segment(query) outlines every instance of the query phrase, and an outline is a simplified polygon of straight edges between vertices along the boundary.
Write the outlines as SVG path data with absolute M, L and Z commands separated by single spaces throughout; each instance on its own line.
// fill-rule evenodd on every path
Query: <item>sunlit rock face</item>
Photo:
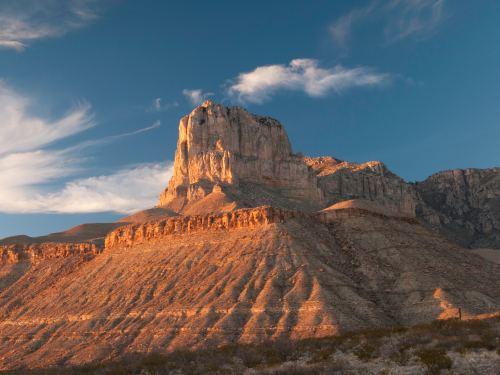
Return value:
M 211 193 L 216 185 L 235 188 L 242 182 L 267 185 L 280 190 L 281 194 L 308 199 L 319 204 L 324 198 L 318 186 L 315 172 L 304 162 L 301 154 L 295 155 L 283 125 L 274 119 L 253 115 L 239 107 L 226 108 L 211 101 L 206 101 L 189 115 L 181 119 L 179 127 L 179 137 L 175 159 L 174 174 L 167 189 L 160 195 L 160 205 L 164 206 L 176 199 L 182 198 L 191 201 L 200 199 Z
M 412 186 L 395 174 L 389 171 L 385 165 L 378 161 L 374 161 L 362 164 L 351 163 L 330 157 L 321 157 L 317 158 L 305 157 L 304 161 L 315 170 L 318 180 L 318 185 L 324 195 L 327 206 L 353 199 L 364 199 L 382 204 L 394 215 L 415 216 L 416 194 Z

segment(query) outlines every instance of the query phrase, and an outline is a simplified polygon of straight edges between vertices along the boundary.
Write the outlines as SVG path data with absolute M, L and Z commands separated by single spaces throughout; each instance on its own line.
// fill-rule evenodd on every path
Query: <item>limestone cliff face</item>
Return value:
M 384 164 L 376 161 L 363 164 L 358 164 L 346 162 L 330 157 L 311 158 L 307 157 L 303 160 L 316 171 L 318 178 L 318 185 L 324 194 L 327 205 L 331 205 L 344 201 L 361 198 L 377 202 L 385 206 L 395 214 L 400 214 L 411 217 L 415 217 L 415 193 L 412 186 L 396 175 L 388 170 Z
M 417 215 L 423 224 L 425 224 L 452 241 L 471 248 L 493 248 L 500 249 L 500 168 L 486 169 L 475 169 L 469 168 L 464 170 L 445 171 L 434 174 L 424 181 L 412 185 L 420 197 L 417 207 Z
M 206 102 L 180 121 L 178 146 L 175 157 L 174 174 L 167 189 L 160 195 L 160 205 L 164 206 L 177 199 L 198 200 L 211 193 L 216 185 L 237 188 L 241 182 L 263 184 L 279 189 L 282 194 L 309 199 L 315 202 L 322 202 L 322 195 L 318 187 L 315 173 L 303 161 L 301 155 L 295 155 L 284 127 L 276 120 L 266 117 L 256 116 L 239 107 L 227 108 L 207 100 Z

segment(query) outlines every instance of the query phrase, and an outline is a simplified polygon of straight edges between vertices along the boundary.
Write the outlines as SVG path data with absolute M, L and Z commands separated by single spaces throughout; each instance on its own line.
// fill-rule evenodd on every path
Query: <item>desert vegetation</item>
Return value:
M 261 374 L 276 375 L 337 374 L 341 375 L 402 374 L 455 374 L 460 375 L 473 374 L 481 375 L 500 374 L 500 316 L 487 319 L 462 321 L 457 319 L 437 320 L 430 323 L 407 327 L 403 326 L 383 327 L 344 332 L 338 335 L 320 338 L 311 338 L 295 341 L 284 338 L 277 338 L 257 344 L 237 344 L 221 346 L 209 345 L 201 349 L 190 351 L 180 350 L 165 354 L 155 353 L 146 354 L 134 353 L 125 354 L 120 360 L 100 363 L 91 363 L 81 366 L 70 366 L 62 360 L 59 367 L 36 369 L 24 369 L 2 372 L 7 375 L 78 375 L 82 374 L 101 375 L 154 374 L 162 375 L 179 374 Z

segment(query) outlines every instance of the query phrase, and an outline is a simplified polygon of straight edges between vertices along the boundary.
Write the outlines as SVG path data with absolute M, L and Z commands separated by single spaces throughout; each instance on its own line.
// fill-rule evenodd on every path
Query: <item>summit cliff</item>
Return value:
M 304 199 L 315 205 L 323 205 L 323 195 L 317 184 L 316 174 L 303 160 L 302 155 L 294 153 L 283 125 L 274 119 L 253 115 L 239 107 L 226 108 L 211 101 L 206 101 L 189 115 L 181 119 L 179 126 L 179 138 L 175 155 L 174 174 L 167 189 L 160 195 L 160 205 L 181 213 L 195 202 L 214 192 L 232 193 L 238 195 L 242 194 L 241 184 L 256 184 L 271 190 L 279 195 Z

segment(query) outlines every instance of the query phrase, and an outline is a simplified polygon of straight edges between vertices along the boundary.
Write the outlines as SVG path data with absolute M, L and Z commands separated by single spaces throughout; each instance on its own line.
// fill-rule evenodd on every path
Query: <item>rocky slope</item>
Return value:
M 342 330 L 382 325 L 413 324 L 456 315 L 460 306 L 464 317 L 500 312 L 499 266 L 456 246 L 407 217 L 388 218 L 379 213 L 356 207 L 340 208 L 357 214 L 340 213 L 327 217 L 266 207 L 224 213 L 158 220 L 120 228 L 108 235 L 104 251 L 100 254 L 69 253 L 53 259 L 45 258 L 36 263 L 29 259 L 3 265 L 0 301 L 1 330 L 0 357 L 7 359 L 3 368 L 78 363 L 115 358 L 126 352 L 160 350 L 198 346 L 208 343 L 251 342 L 282 334 L 296 338 L 330 335 Z

